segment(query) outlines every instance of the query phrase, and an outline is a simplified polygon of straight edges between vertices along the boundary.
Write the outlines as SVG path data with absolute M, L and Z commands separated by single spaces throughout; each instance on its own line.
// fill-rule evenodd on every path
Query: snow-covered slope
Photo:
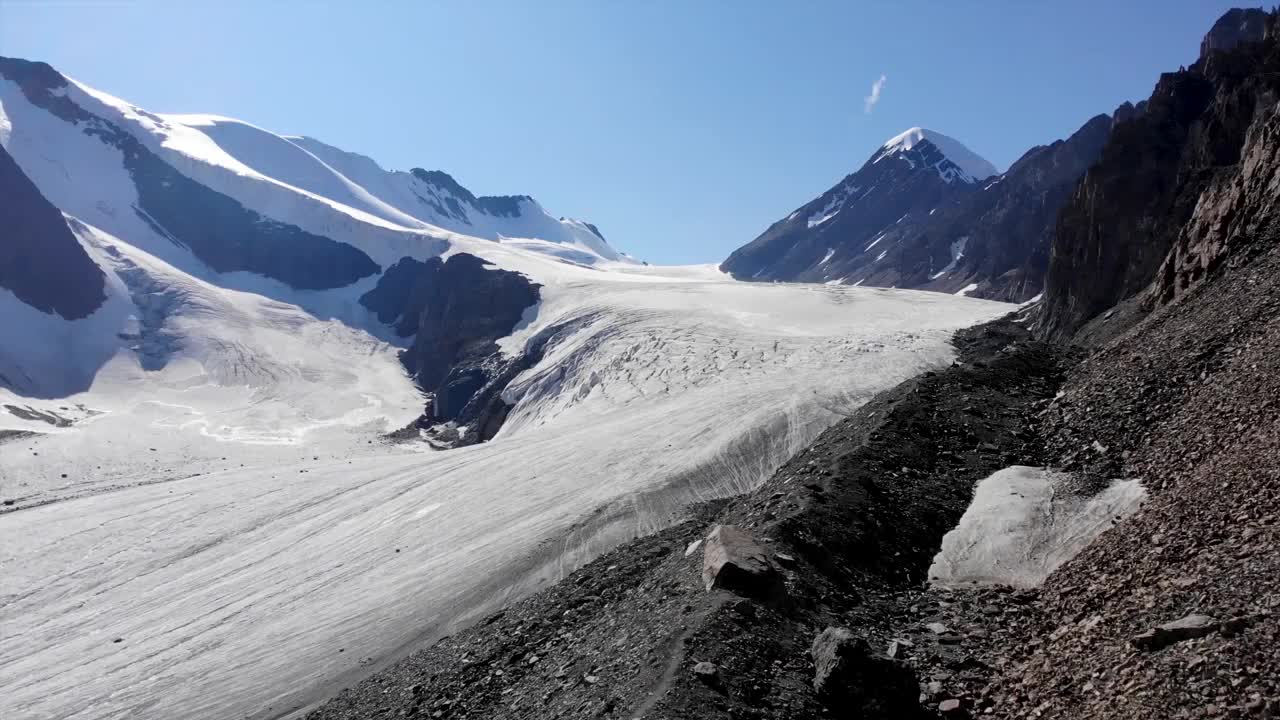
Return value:
M 102 305 L 76 321 L 40 311 L 0 288 L 0 368 L 20 368 L 24 382 L 0 385 L 0 716 L 28 718 L 266 718 L 287 715 L 405 651 L 561 576 L 620 541 L 674 521 L 687 503 L 751 488 L 819 432 L 875 392 L 951 357 L 952 330 L 1006 312 L 1007 305 L 934 294 L 837 287 L 742 284 L 710 267 L 655 268 L 607 259 L 587 225 L 550 220 L 570 235 L 538 236 L 530 215 L 503 216 L 504 203 L 477 198 L 465 218 L 504 237 L 454 233 L 417 211 L 395 188 L 424 189 L 351 156 L 221 118 L 157 115 L 58 77 L 46 66 L 0 63 L 0 143 L 52 204 L 106 280 Z M 396 260 L 474 254 L 497 271 L 523 274 L 540 287 L 538 299 L 498 352 L 531 361 L 502 391 L 511 406 L 506 423 L 491 442 L 444 452 L 384 439 L 420 414 L 424 400 L 396 356 L 405 341 L 359 302 Z
M 913 127 L 887 141 L 882 147 L 873 162 L 902 153 L 907 153 L 923 143 L 930 143 L 940 152 L 943 159 L 938 161 L 932 166 L 945 181 L 973 183 L 1000 174 L 994 165 L 969 149 L 957 140 L 937 132 L 917 127 Z
M 572 248 L 596 257 L 614 261 L 627 260 L 626 256 L 609 246 L 598 229 L 592 224 L 568 218 L 555 219 L 529 196 L 475 196 L 446 173 L 415 168 L 408 172 L 386 171 L 370 158 L 336 148 L 309 137 L 289 137 L 289 141 L 313 154 L 346 176 L 353 179 L 384 202 L 427 223 L 471 236 L 517 242 L 539 240 Z M 554 254 L 555 248 L 544 248 Z
M 161 116 L 65 78 L 46 65 L 0 58 L 0 141 L 53 205 L 194 275 L 208 277 L 245 271 L 278 281 L 295 290 L 325 290 L 346 286 L 371 276 L 406 256 L 420 259 L 442 253 L 456 226 L 472 237 L 519 239 L 532 248 L 572 253 L 578 262 L 605 262 L 623 258 L 583 223 L 554 220 L 529 198 L 480 199 L 497 218 L 469 206 L 456 219 L 433 214 L 421 198 L 434 197 L 409 173 L 383 173 L 386 185 L 412 180 L 402 191 L 409 213 L 382 199 L 385 187 L 364 188 L 290 140 L 238 121 L 208 116 Z M 458 194 L 471 195 L 455 184 Z

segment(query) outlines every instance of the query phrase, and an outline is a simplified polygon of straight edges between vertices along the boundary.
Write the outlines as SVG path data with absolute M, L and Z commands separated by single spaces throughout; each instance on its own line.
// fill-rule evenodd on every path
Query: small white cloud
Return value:
M 872 85 L 870 94 L 864 98 L 864 112 L 869 115 L 875 106 L 879 101 L 884 87 L 887 80 L 887 76 L 882 74 Z

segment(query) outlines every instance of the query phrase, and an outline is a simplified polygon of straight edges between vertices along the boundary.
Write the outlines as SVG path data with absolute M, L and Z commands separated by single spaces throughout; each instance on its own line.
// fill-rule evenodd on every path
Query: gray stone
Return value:
M 873 653 L 867 642 L 841 627 L 828 627 L 815 638 L 810 650 L 815 667 L 813 686 L 820 701 L 838 717 L 907 717 L 917 710 L 918 687 L 915 675 L 904 666 Z
M 742 595 L 772 602 L 780 602 L 786 600 L 786 590 L 781 573 L 773 562 L 770 551 L 756 542 L 748 532 L 734 526 L 717 525 L 706 538 L 703 549 L 704 556 L 702 576 L 706 590 L 722 589 Z
M 859 654 L 866 652 L 866 644 L 864 640 L 853 635 L 848 629 L 839 627 L 828 627 L 819 634 L 811 646 L 811 654 L 815 668 L 813 687 L 819 695 L 828 694 L 833 688 L 833 680 L 837 681 L 850 670 L 850 660 Z
M 692 671 L 697 678 L 708 685 L 717 685 L 719 682 L 719 668 L 714 663 L 703 661 L 695 664 Z

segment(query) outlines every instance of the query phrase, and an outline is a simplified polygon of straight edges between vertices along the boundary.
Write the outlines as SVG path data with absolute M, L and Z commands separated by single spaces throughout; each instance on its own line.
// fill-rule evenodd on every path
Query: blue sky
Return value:
M 844 2 L 555 0 L 423 2 L 45 1 L 0 0 L 0 54 L 47 61 L 70 76 L 156 112 L 209 112 L 236 117 L 280 133 L 309 135 L 374 158 L 386 168 L 444 168 L 476 194 L 532 194 L 551 212 L 594 221 L 614 245 L 654 262 L 715 262 L 861 165 L 882 141 L 913 125 L 952 135 L 1003 169 L 1031 146 L 1068 135 L 1093 115 L 1147 96 L 1160 73 L 1194 61 L 1201 36 L 1231 3 L 1213 0 Z M 886 76 L 877 104 L 867 114 L 865 99 L 880 76 Z

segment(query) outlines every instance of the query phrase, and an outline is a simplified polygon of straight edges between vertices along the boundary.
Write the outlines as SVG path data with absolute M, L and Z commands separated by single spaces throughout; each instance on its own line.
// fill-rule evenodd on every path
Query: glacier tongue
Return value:
M 535 317 L 506 344 L 514 353 L 526 339 L 558 322 L 571 327 L 510 390 L 517 403 L 506 428 L 490 443 L 447 452 L 419 452 L 378 442 L 376 434 L 405 420 L 407 390 L 392 353 L 335 323 L 317 320 L 280 303 L 196 282 L 161 324 L 183 350 L 143 386 L 122 355 L 106 366 L 89 392 L 58 401 L 5 400 L 50 409 L 77 404 L 103 414 L 70 426 L 0 444 L 5 495 L 22 497 L 21 510 L 0 516 L 0 573 L 6 578 L 3 610 L 7 641 L 0 649 L 0 713 L 14 717 L 119 718 L 277 716 L 305 706 L 383 662 L 554 580 L 616 543 L 672 522 L 686 503 L 748 490 L 846 410 L 909 375 L 949 359 L 951 330 L 1004 312 L 1006 305 L 921 293 L 732 282 L 710 268 L 587 270 L 476 240 L 477 251 L 526 271 L 547 289 Z M 186 284 L 177 271 L 137 255 L 150 277 Z M 229 322 L 211 324 L 206 307 L 235 302 Z M 0 425 L 32 431 L 41 424 L 5 414 Z M 237 388 L 237 373 L 254 369 L 252 381 Z

